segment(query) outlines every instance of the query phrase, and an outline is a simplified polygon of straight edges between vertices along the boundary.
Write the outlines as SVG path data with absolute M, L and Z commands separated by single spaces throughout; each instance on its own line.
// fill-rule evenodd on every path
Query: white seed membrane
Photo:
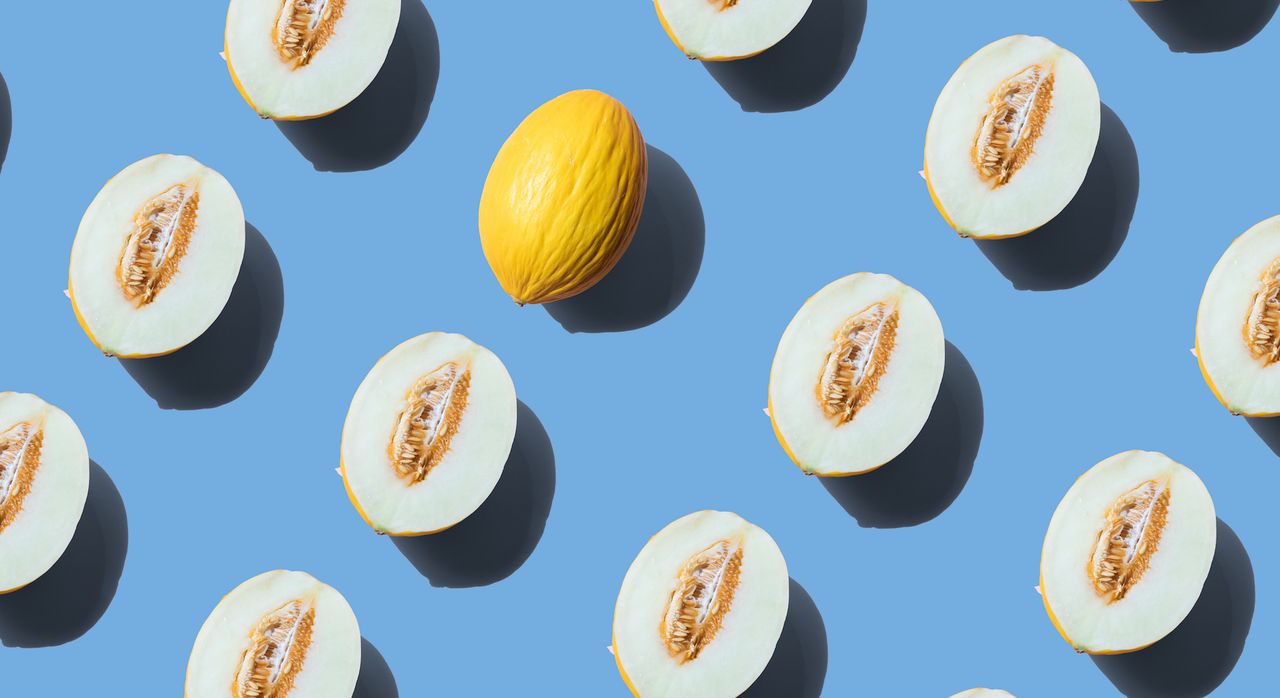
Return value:
M 1280 413 L 1280 321 L 1280 215 L 1255 225 L 1231 243 L 1210 274 L 1199 307 L 1196 326 L 1197 356 L 1206 379 L 1225 406 L 1235 413 L 1253 416 L 1265 416 Z
M 186 698 L 326 698 L 351 698 L 360 667 L 360 634 L 356 619 L 345 599 L 337 591 L 302 572 L 276 571 L 264 573 L 244 582 L 220 601 L 198 633 L 187 667 Z
M 961 235 L 988 238 L 1010 237 L 1030 232 L 1054 218 L 1073 198 L 1083 182 L 1095 151 L 1100 129 L 1101 109 L 1097 87 L 1085 65 L 1073 54 L 1044 38 L 1018 35 L 999 40 L 979 50 L 959 67 L 938 96 L 927 130 L 925 149 L 925 175 L 936 204 Z
M 452 526 L 477 510 L 499 481 L 514 440 L 517 406 L 514 386 L 503 364 L 492 352 L 458 334 L 430 333 L 405 341 L 379 360 L 355 392 L 344 426 L 341 451 L 342 469 L 348 492 L 366 519 L 379 532 L 400 535 L 431 533 Z
M 769 383 L 769 410 L 777 435 L 794 461 L 807 472 L 820 475 L 856 474 L 877 468 L 904 451 L 926 423 L 941 384 L 945 357 L 945 343 L 941 323 L 929 302 L 918 292 L 888 275 L 859 273 L 834 281 L 805 302 L 785 330 L 775 353 Z
M 621 671 L 639 696 L 703 696 L 710 698 L 737 696 L 749 687 L 764 669 L 772 655 L 784 624 L 789 600 L 789 580 L 782 554 L 767 533 L 732 513 L 707 511 L 687 515 L 664 528 L 645 545 L 625 575 L 615 609 L 612 646 Z
M 225 52 L 228 64 L 244 95 L 263 117 L 282 119 L 310 118 L 333 112 L 356 98 L 373 80 L 384 63 L 400 19 L 400 2 L 393 0 L 232 0 L 228 12 L 225 39 Z
M 89 457 L 84 440 L 75 423 L 63 412 L 32 394 L 0 393 L 0 593 L 10 592 L 36 580 L 54 565 L 72 539 L 87 497 L 89 477 Z
M 1040 589 L 1045 604 L 1063 634 L 1076 650 L 1094 653 L 1131 651 L 1150 645 L 1174 630 L 1197 601 L 1212 560 L 1216 539 L 1216 519 L 1212 501 L 1200 480 L 1191 470 L 1156 452 L 1128 451 L 1102 461 L 1080 477 L 1063 498 L 1051 520 L 1042 551 Z
M 689 57 L 709 60 L 738 58 L 754 55 L 771 47 L 783 39 L 798 25 L 810 6 L 812 0 L 657 0 L 656 6 L 670 33 Z
M 246 238 L 243 208 L 231 185 L 218 173 L 186 156 L 156 155 L 130 165 L 106 183 L 86 210 L 73 244 L 68 288 L 80 321 L 101 351 L 118 356 L 149 356 L 169 353 L 195 340 L 216 320 L 227 302 L 240 270 Z

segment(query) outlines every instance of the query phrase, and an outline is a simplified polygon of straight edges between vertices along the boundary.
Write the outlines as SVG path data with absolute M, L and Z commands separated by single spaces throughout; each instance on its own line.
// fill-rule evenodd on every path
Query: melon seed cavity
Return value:
M 743 552 L 740 541 L 720 540 L 690 558 L 678 573 L 678 583 L 672 592 L 661 627 L 661 634 L 670 655 L 677 658 L 683 663 L 696 659 L 702 650 L 712 642 L 731 606 L 736 589 L 739 583 Z
M 424 375 L 416 381 L 407 394 L 389 443 L 389 455 L 399 477 L 411 485 L 421 482 L 435 466 L 441 462 L 458 430 L 468 402 L 470 379 L 470 368 L 457 362 L 449 362 Z
M 1169 487 L 1154 480 L 1148 480 L 1120 496 L 1106 512 L 1106 523 L 1098 534 L 1088 572 L 1096 593 L 1110 603 L 1118 602 L 1140 581 L 1158 547 L 1166 523 L 1170 494 Z
M 1273 260 L 1260 277 L 1258 290 L 1255 294 L 1244 327 L 1244 337 L 1253 358 L 1261 361 L 1265 367 L 1280 360 L 1280 258 Z
M 16 518 L 22 509 L 23 503 L 30 492 L 36 471 L 39 467 L 43 437 L 43 426 L 21 421 L 0 433 L 0 532 L 4 531 Z
M 281 59 L 294 70 L 307 66 L 333 35 L 337 23 L 341 17 L 345 7 L 345 0 L 284 0 L 273 29 L 272 41 Z
M 995 188 L 1005 185 L 1031 156 L 1052 105 L 1054 74 L 1051 68 L 1033 64 L 1001 82 L 989 99 L 989 108 L 981 123 L 972 153 L 973 160 L 980 176 Z
M 833 348 L 826 357 L 817 386 L 818 399 L 827 418 L 839 426 L 849 422 L 871 400 L 886 369 L 895 345 L 898 316 L 897 307 L 886 302 L 877 302 L 846 319 L 835 335 Z
M 125 243 L 118 266 L 117 279 L 125 296 L 139 308 L 151 303 L 177 273 L 182 259 L 186 253 L 195 229 L 199 202 L 199 193 L 193 184 L 184 183 L 175 185 L 144 203 L 133 215 L 133 227 Z
M 249 646 L 244 653 L 232 689 L 233 698 L 287 698 L 303 665 L 310 645 L 315 616 L 314 606 L 300 599 L 294 599 L 261 618 L 252 633 Z

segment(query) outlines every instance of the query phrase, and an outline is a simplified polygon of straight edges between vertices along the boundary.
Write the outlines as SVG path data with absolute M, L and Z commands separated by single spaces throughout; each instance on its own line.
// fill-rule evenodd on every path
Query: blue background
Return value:
M 1240 48 L 1213 54 L 1175 53 L 1121 0 L 1056 3 L 871 1 L 848 75 L 841 74 L 862 22 L 862 2 L 823 0 L 805 69 L 743 68 L 759 89 L 746 106 L 771 110 L 826 98 L 792 113 L 746 112 L 712 73 L 675 50 L 646 1 L 432 2 L 416 18 L 396 94 L 364 120 L 386 140 L 408 139 L 431 98 L 422 130 L 398 159 L 364 172 L 318 172 L 283 130 L 258 119 L 236 94 L 220 56 L 224 2 L 7 3 L 0 29 L 0 70 L 12 103 L 12 138 L 0 177 L 4 389 L 35 392 L 72 414 L 127 510 L 127 555 L 112 599 L 121 529 L 102 475 L 94 479 L 100 532 L 66 588 L 110 606 L 53 596 L 0 604 L 0 638 L 9 646 L 0 649 L 5 695 L 178 695 L 193 636 L 220 596 L 248 577 L 272 568 L 305 569 L 343 592 L 402 695 L 626 695 L 607 649 L 616 588 L 643 541 L 671 520 L 702 507 L 734 510 L 771 532 L 825 624 L 825 694 L 939 696 L 983 684 L 1026 696 L 1113 695 L 1102 668 L 1072 652 L 1048 623 L 1035 590 L 1041 538 L 1056 503 L 1076 476 L 1101 458 L 1129 448 L 1161 450 L 1198 471 L 1253 566 L 1235 556 L 1215 584 L 1235 626 L 1182 638 L 1184 657 L 1230 656 L 1220 639 L 1240 634 L 1256 579 L 1257 599 L 1243 653 L 1218 693 L 1253 696 L 1273 689 L 1280 611 L 1269 594 L 1280 571 L 1274 514 L 1280 467 L 1262 438 L 1213 399 L 1190 352 L 1198 297 L 1211 267 L 1234 236 L 1277 211 L 1273 159 L 1280 149 L 1273 67 L 1280 45 L 1276 22 Z M 163 410 L 119 362 L 100 356 L 78 328 L 62 288 L 78 218 L 104 181 L 129 163 L 160 151 L 191 154 L 226 175 L 278 260 L 284 287 L 283 318 L 269 363 L 247 393 L 213 410 Z M 816 479 L 803 477 L 778 446 L 762 411 L 775 342 L 802 300 L 832 279 L 861 270 L 892 273 L 930 297 L 956 350 L 972 367 L 981 391 L 961 390 L 950 415 L 961 432 L 877 494 L 873 483 L 853 495 L 855 517 Z M 924 132 L 936 94 L 960 62 L 985 43 L 1012 33 L 1045 34 L 1085 60 L 1114 116 L 1113 196 L 1094 204 L 1104 223 L 1079 225 L 1056 251 L 981 247 L 954 235 L 934 209 L 919 174 Z M 334 472 L 348 398 L 377 357 L 402 340 L 428 330 L 458 330 L 504 359 L 522 400 L 528 475 L 475 539 L 404 553 L 361 523 Z M 633 110 L 666 179 L 641 231 L 650 257 L 625 280 L 635 286 L 554 310 L 516 307 L 499 289 L 482 256 L 474 220 L 482 183 L 497 148 L 524 115 L 555 94 L 587 86 L 609 91 Z M 1051 263 L 1072 260 L 1111 218 L 1125 229 L 1125 186 L 1140 190 L 1124 244 L 1099 276 L 1067 290 L 1018 290 L 991 259 L 1014 254 L 1021 286 L 1072 286 Z M 323 168 L 357 169 L 377 164 L 349 126 L 291 133 Z M 810 620 L 795 646 L 807 647 L 807 695 L 821 678 L 823 629 Z M 645 322 L 677 302 L 696 269 L 689 295 L 666 318 L 632 331 L 569 333 L 555 317 L 578 329 Z M 270 310 L 228 332 L 270 346 Z M 1141 661 L 1107 669 L 1132 687 L 1155 681 Z M 515 551 L 507 565 L 472 559 L 485 547 Z M 1126 164 L 1124 131 L 1136 148 L 1140 187 Z M 552 480 L 535 421 L 540 421 L 555 453 Z M 270 255 L 261 255 L 260 293 L 270 297 Z M 42 629 L 33 608 L 67 627 Z M 151 386 L 170 407 L 186 398 Z M 966 473 L 978 421 L 981 450 Z M 366 696 L 388 677 L 365 676 Z M 428 556 L 425 578 L 410 560 Z

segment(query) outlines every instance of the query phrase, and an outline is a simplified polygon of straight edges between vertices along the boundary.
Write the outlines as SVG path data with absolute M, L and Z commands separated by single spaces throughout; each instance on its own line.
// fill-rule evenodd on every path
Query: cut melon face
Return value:
M 89 459 L 86 445 L 80 431 L 67 414 L 34 395 L 5 392 L 0 394 L 0 594 L 14 591 L 36 580 L 53 566 L 71 542 L 87 498 L 89 479 Z
M 1074 650 L 1096 654 L 1110 654 L 1134 651 L 1155 643 L 1177 627 L 1197 602 L 1210 568 L 1216 543 L 1216 517 L 1211 497 L 1195 473 L 1158 452 L 1128 451 L 1099 462 L 1074 483 L 1052 516 L 1042 550 L 1040 591 L 1051 621 Z
M 400 17 L 401 0 L 230 0 L 225 33 L 225 56 L 232 78 L 244 99 L 264 118 L 291 120 L 314 118 L 336 111 L 358 97 L 379 73 L 391 46 Z
M 733 60 L 747 57 L 763 52 L 783 39 L 798 25 L 810 6 L 812 0 L 654 0 L 661 21 L 671 39 L 689 58 L 713 61 Z
M 761 674 L 771 658 L 785 622 L 789 600 L 789 579 L 784 559 L 774 540 L 762 529 L 732 513 L 702 510 L 676 520 L 650 539 L 627 571 L 616 603 L 613 630 L 613 649 L 622 678 L 635 695 L 643 698 L 689 696 L 728 698 L 744 692 Z
M 951 698 L 1014 698 L 1014 696 L 1006 691 L 997 689 L 979 688 L 974 688 L 953 695 Z
M 107 182 L 84 213 L 72 249 L 68 286 L 72 304 L 82 328 L 99 349 L 109 355 L 132 358 L 169 354 L 196 339 L 216 320 L 228 300 L 239 273 L 245 247 L 245 222 L 242 206 L 230 184 L 221 175 L 188 156 L 156 155 L 132 164 Z
M 1097 87 L 1087 67 L 1076 56 L 1045 38 L 1017 35 L 987 45 L 964 62 L 947 83 L 938 98 L 927 129 L 924 172 L 934 203 L 951 226 L 964 236 L 979 238 L 1006 238 L 1028 233 L 1053 219 L 1067 206 L 1082 184 L 1093 157 L 1100 130 L 1100 102 Z
M 487 349 L 458 334 L 428 333 L 404 342 L 380 359 L 363 381 L 353 399 L 344 425 L 341 450 L 342 472 L 349 497 L 365 521 L 378 532 L 403 537 L 443 531 L 466 518 L 484 502 L 501 476 L 515 436 L 517 407 L 514 385 L 502 362 Z
M 927 421 L 940 386 L 944 369 L 945 343 L 941 322 L 926 297 L 888 274 L 856 273 L 833 282 L 806 301 L 785 330 L 774 357 L 769 384 L 769 413 L 777 438 L 790 457 L 806 473 L 827 476 L 851 475 L 873 470 L 895 458 L 913 441 Z
M 199 631 L 189 658 L 185 687 L 185 698 L 267 698 L 274 696 L 293 698 L 351 698 L 358 678 L 361 656 L 361 637 L 355 615 L 343 596 L 331 587 L 302 572 L 277 570 L 260 574 L 239 585 L 220 601 Z
M 1203 375 L 1211 390 L 1231 412 L 1248 416 L 1274 416 L 1280 413 L 1280 219 L 1279 215 L 1253 226 L 1230 245 L 1210 274 L 1199 307 L 1196 325 L 1196 352 Z

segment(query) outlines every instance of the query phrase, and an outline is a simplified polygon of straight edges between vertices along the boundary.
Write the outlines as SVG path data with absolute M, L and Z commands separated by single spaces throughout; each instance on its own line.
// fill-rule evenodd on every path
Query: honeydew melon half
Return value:
M 690 58 L 708 61 L 723 61 L 744 58 L 763 52 L 785 38 L 802 20 L 813 0 L 655 0 L 655 6 L 663 26 L 676 46 Z
M 741 694 L 760 676 L 772 656 L 784 625 L 789 601 L 789 579 L 785 561 L 775 542 L 765 531 L 731 512 L 701 511 L 683 517 L 665 527 L 647 542 L 625 574 L 614 611 L 613 650 L 622 678 L 634 695 L 646 698 L 697 696 L 704 698 L 729 698 Z
M 997 689 L 979 688 L 974 688 L 953 695 L 951 698 L 1014 698 L 1014 696 L 1006 691 Z
M 1157 642 L 1180 624 L 1197 602 L 1210 568 L 1216 544 L 1216 515 L 1211 497 L 1196 473 L 1158 452 L 1129 451 L 1108 458 L 1091 468 L 1073 484 L 1053 514 L 1042 548 L 1040 591 L 1049 617 L 1064 639 L 1077 651 L 1093 654 L 1115 654 L 1137 650 Z
M 0 594 L 12 592 L 32 582 L 48 571 L 61 556 L 71 541 L 85 505 L 90 475 L 88 451 L 81 432 L 67 414 L 34 395 L 5 392 L 0 394 Z
M 224 55 L 234 83 L 247 103 L 263 117 L 278 120 L 309 119 L 334 112 L 358 97 L 378 74 L 388 54 L 400 19 L 401 0 L 231 0 L 226 21 Z
M 1255 417 L 1280 415 L 1280 334 L 1280 219 L 1279 215 L 1255 225 L 1231 243 L 1211 272 L 1200 301 L 1196 325 L 1196 353 L 1204 379 L 1215 395 L 1232 413 Z
M 1101 105 L 1096 85 L 1087 67 L 1078 57 L 1045 38 L 1019 35 L 992 42 L 967 59 L 947 82 L 937 100 L 927 129 L 923 170 L 934 203 L 947 222 L 964 237 L 1003 238 L 1026 234 L 1050 221 L 1064 209 L 1082 185 L 1095 151 L 1100 131 Z
M 351 698 L 358 678 L 361 658 L 361 638 L 356 617 L 341 593 L 304 572 L 277 570 L 260 574 L 239 585 L 219 602 L 200 629 L 190 655 L 185 684 L 185 698 L 262 698 L 268 696 L 287 696 L 291 698 Z
M 352 400 L 343 429 L 341 451 L 341 470 L 349 497 L 364 520 L 380 534 L 415 536 L 443 531 L 466 518 L 482 504 L 499 481 L 515 437 L 517 405 L 514 385 L 503 364 L 492 352 L 461 335 L 433 332 L 405 341 L 380 359 L 362 382 Z
M 939 390 L 944 369 L 945 343 L 941 322 L 925 296 L 889 275 L 865 273 L 852 274 L 829 284 L 805 302 L 785 330 L 776 351 L 770 375 L 768 412 L 777 438 L 792 460 L 806 473 L 827 476 L 852 475 L 874 470 L 899 455 L 917 436 L 927 420 Z
M 80 223 L 71 251 L 68 292 L 79 323 L 93 343 L 106 354 L 128 359 L 169 354 L 197 339 L 217 318 L 231 295 L 244 256 L 245 222 L 242 206 L 230 184 L 220 174 L 189 157 L 163 154 L 137 161 L 109 180 L 89 205 Z

